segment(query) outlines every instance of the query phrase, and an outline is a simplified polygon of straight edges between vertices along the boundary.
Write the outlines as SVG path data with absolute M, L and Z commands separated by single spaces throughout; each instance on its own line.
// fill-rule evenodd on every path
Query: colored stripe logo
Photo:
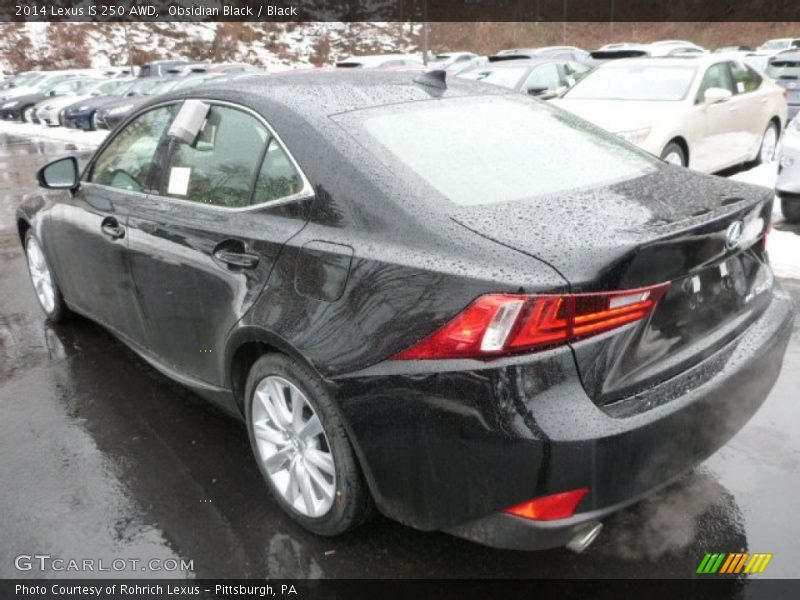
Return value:
M 736 574 L 743 573 L 750 574 L 763 573 L 774 554 L 770 553 L 706 553 L 696 571 L 699 574 Z

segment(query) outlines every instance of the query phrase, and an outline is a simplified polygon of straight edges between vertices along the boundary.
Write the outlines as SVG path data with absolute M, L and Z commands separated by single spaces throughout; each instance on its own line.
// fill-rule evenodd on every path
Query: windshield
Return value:
M 117 93 L 129 85 L 129 83 L 117 80 L 112 80 L 108 81 L 103 81 L 95 85 L 91 90 L 91 94 L 96 96 L 105 95 L 112 95 Z
M 136 95 L 147 95 L 152 94 L 154 90 L 163 85 L 164 81 L 161 79 L 157 79 L 146 79 L 131 86 L 129 93 Z
M 528 67 L 522 66 L 516 68 L 503 67 L 493 68 L 481 68 L 461 73 L 457 76 L 469 79 L 477 80 L 512 89 L 516 87 L 527 72 Z
M 88 79 L 75 84 L 74 92 L 77 94 L 84 94 L 88 93 L 98 86 L 98 84 L 103 84 L 102 80 L 94 80 Z
M 798 79 L 800 75 L 800 60 L 796 59 L 794 60 L 782 59 L 770 62 L 767 67 L 766 74 L 775 79 Z
M 696 66 L 680 66 L 640 65 L 631 64 L 629 65 L 611 65 L 597 69 L 589 74 L 565 94 L 564 98 L 577 99 L 606 100 L 657 101 L 680 101 L 686 97 L 696 72 Z
M 781 49 L 789 47 L 790 40 L 786 39 L 779 39 L 775 40 L 770 40 L 761 45 L 759 49 L 771 50 L 774 49 Z
M 467 206 L 498 203 L 631 179 L 655 170 L 660 163 L 657 159 L 626 144 L 616 137 L 563 111 L 520 95 L 510 95 L 417 102 L 345 113 L 334 118 L 403 181 L 416 176 L 454 203 Z

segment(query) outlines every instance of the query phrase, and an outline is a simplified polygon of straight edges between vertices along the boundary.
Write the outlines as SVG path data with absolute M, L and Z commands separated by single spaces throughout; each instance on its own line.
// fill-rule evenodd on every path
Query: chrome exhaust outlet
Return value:
M 593 543 L 603 528 L 603 524 L 598 521 L 589 523 L 578 531 L 578 532 L 566 545 L 567 548 L 572 551 L 577 553 L 581 553 Z

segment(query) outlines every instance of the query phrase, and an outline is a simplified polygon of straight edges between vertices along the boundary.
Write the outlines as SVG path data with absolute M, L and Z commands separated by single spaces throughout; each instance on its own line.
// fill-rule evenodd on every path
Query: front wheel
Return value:
M 24 122 L 31 123 L 33 122 L 33 106 L 27 106 L 22 112 L 22 119 Z
M 41 246 L 30 229 L 25 234 L 25 251 L 30 278 L 38 301 L 46 316 L 47 322 L 54 323 L 62 321 L 67 317 L 69 311 L 65 304 L 59 288 L 54 279 L 49 265 Z
M 354 528 L 365 520 L 371 512 L 371 499 L 343 425 L 337 406 L 319 377 L 309 369 L 284 355 L 268 354 L 258 359 L 251 369 L 246 386 L 246 418 L 250 441 L 260 470 L 274 498 L 289 515 L 307 529 L 320 535 L 333 536 Z
M 664 149 L 661 154 L 661 159 L 670 164 L 683 167 L 687 166 L 687 161 L 685 153 L 682 147 L 677 142 L 670 142 Z
M 763 135 L 759 151 L 756 160 L 756 164 L 764 164 L 772 162 L 774 160 L 778 138 L 778 130 L 777 126 L 774 122 L 770 122 Z

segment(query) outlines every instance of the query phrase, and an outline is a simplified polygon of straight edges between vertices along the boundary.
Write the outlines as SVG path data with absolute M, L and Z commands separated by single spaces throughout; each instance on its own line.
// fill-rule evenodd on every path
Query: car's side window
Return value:
M 269 136 L 267 129 L 257 118 L 243 111 L 230 107 L 214 105 L 210 108 L 205 122 L 194 144 L 177 144 L 169 159 L 161 192 L 164 196 L 210 205 L 226 207 L 243 207 L 249 204 L 254 179 Z
M 554 63 L 540 66 L 533 69 L 523 87 L 523 91 L 534 90 L 539 90 L 543 91 L 550 90 L 555 90 L 561 86 L 561 82 L 557 67 Z
M 753 69 L 739 62 L 731 62 L 731 71 L 735 87 L 735 93 L 739 94 L 754 91 L 760 87 L 762 80 L 761 76 L 756 73 Z
M 178 105 L 172 104 L 152 109 L 138 116 L 123 128 L 112 140 L 94 162 L 89 178 L 91 182 L 119 189 L 141 192 L 146 191 L 156 149 L 176 113 Z
M 567 62 L 563 65 L 567 83 L 570 87 L 582 79 L 591 69 L 590 67 L 576 62 Z
M 708 68 L 699 87 L 696 99 L 696 103 L 702 103 L 704 100 L 705 91 L 710 88 L 719 88 L 726 89 L 734 93 L 734 89 L 732 83 L 731 76 L 726 63 L 717 63 Z
M 285 152 L 274 138 L 270 142 L 261 167 L 254 194 L 253 203 L 258 204 L 290 196 L 299 192 L 302 188 L 301 179 Z

